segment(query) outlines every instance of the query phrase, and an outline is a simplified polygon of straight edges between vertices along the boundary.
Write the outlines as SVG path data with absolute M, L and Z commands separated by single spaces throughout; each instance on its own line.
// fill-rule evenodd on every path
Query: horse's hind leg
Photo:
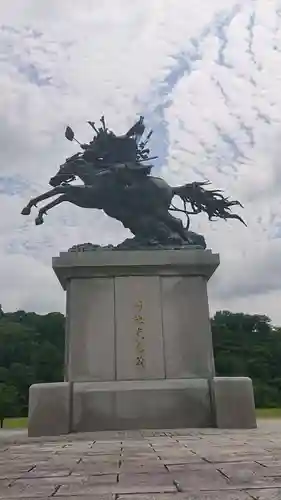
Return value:
M 186 213 L 187 219 L 187 224 L 186 229 L 183 225 L 183 223 L 181 219 L 174 217 L 168 212 L 166 215 L 166 218 L 167 224 L 173 232 L 178 234 L 183 240 L 188 240 L 186 232 L 189 228 L 190 223 L 190 219 Z
M 30 215 L 32 207 L 37 205 L 39 202 L 49 198 L 58 194 L 66 193 L 65 192 L 65 186 L 59 186 L 55 188 L 46 192 L 39 196 L 35 198 L 32 198 L 29 202 L 23 209 L 21 213 L 23 214 L 21 215 Z
M 49 210 L 54 207 L 60 204 L 65 201 L 67 201 L 67 197 L 66 195 L 62 195 L 56 199 L 43 207 L 39 210 L 38 215 L 35 220 L 35 224 L 38 225 L 39 225 L 43 224 L 44 220 L 43 215 L 46 215 L 48 211 Z

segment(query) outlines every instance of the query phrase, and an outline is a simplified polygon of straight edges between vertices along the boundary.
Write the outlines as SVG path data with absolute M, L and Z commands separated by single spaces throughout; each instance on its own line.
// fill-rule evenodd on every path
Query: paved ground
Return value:
M 281 421 L 260 423 L 258 430 L 246 431 L 192 430 L 127 432 L 117 433 L 92 433 L 61 438 L 28 440 L 24 432 L 0 432 L 0 500 L 25 498 L 41 500 L 53 497 L 58 500 L 153 500 L 212 500 L 281 499 Z

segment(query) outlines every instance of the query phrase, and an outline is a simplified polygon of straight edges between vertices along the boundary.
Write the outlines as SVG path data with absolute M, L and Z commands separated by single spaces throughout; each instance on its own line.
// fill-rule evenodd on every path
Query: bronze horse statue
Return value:
M 243 206 L 237 201 L 230 201 L 222 195 L 219 190 L 204 190 L 204 186 L 210 182 L 195 182 L 172 188 L 163 178 L 151 176 L 152 165 L 148 165 L 150 150 L 146 147 L 151 131 L 145 141 L 139 142 L 144 131 L 143 116 L 139 121 L 123 136 L 117 136 L 106 128 L 103 117 L 101 120 L 103 127 L 97 130 L 93 122 L 88 122 L 97 134 L 89 145 L 80 145 L 83 150 L 66 160 L 49 182 L 52 189 L 29 201 L 22 211 L 22 215 L 30 215 L 32 207 L 49 198 L 57 196 L 54 200 L 40 208 L 35 222 L 37 226 L 44 222 L 44 215 L 52 208 L 64 202 L 69 202 L 80 207 L 103 210 L 106 214 L 118 220 L 135 235 L 134 245 L 169 245 L 174 244 L 179 246 L 195 244 L 206 248 L 204 237 L 189 231 L 190 215 L 206 212 L 210 221 L 216 217 L 226 219 L 233 218 L 245 223 L 239 215 L 231 213 L 231 207 L 237 205 Z M 170 212 L 182 212 L 187 218 L 186 227 L 180 218 L 174 217 Z M 178 196 L 182 201 L 184 206 L 181 210 L 172 203 L 174 196 Z M 75 140 L 73 130 L 67 127 L 65 135 L 70 140 Z M 78 177 L 84 184 L 78 185 L 71 184 Z M 191 207 L 187 211 L 187 203 Z

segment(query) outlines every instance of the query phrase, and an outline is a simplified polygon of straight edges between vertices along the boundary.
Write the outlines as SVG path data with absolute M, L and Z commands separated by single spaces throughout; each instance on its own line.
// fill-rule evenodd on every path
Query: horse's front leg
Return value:
M 35 224 L 38 225 L 39 225 L 43 224 L 44 220 L 43 215 L 47 214 L 48 210 L 60 204 L 65 201 L 67 201 L 67 196 L 65 195 L 61 195 L 56 199 L 48 204 L 44 206 L 39 210 L 38 215 L 35 220 Z
M 67 186 L 59 186 L 50 190 L 35 198 L 32 198 L 29 202 L 23 209 L 21 213 L 23 215 L 30 215 L 32 207 L 38 205 L 36 204 L 42 201 L 58 194 L 63 194 L 66 192 Z

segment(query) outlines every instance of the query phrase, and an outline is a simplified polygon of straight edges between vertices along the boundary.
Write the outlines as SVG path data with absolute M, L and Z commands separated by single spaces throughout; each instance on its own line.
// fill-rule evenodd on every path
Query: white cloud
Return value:
M 89 140 L 91 131 L 86 124 L 87 119 L 97 119 L 104 112 L 111 126 L 121 132 L 132 123 L 137 113 L 144 112 L 155 129 L 154 144 L 163 154 L 162 174 L 174 185 L 204 177 L 233 197 L 241 200 L 245 206 L 243 217 L 247 220 L 248 229 L 234 221 L 209 224 L 204 216 L 192 219 L 193 229 L 205 234 L 209 246 L 220 253 L 222 263 L 210 285 L 211 307 L 267 313 L 277 322 L 281 322 L 279 303 L 281 295 L 279 256 L 281 231 L 280 180 L 281 95 L 280 91 L 281 43 L 281 18 L 274 1 L 252 0 L 201 0 L 151 0 L 61 1 L 11 0 L 0 4 L 0 47 L 0 142 L 1 146 L 0 195 L 1 218 L 0 225 L 0 254 L 1 298 L 4 308 L 24 307 L 44 311 L 63 307 L 63 294 L 50 267 L 52 256 L 78 242 L 91 241 L 103 244 L 119 241 L 128 235 L 121 225 L 100 213 L 80 209 L 66 204 L 54 209 L 41 227 L 35 227 L 32 219 L 24 219 L 19 212 L 30 197 L 47 189 L 49 180 L 65 157 L 76 149 L 63 138 L 64 126 L 71 123 L 81 141 Z M 28 293 L 23 293 L 24 286 L 28 287 Z

